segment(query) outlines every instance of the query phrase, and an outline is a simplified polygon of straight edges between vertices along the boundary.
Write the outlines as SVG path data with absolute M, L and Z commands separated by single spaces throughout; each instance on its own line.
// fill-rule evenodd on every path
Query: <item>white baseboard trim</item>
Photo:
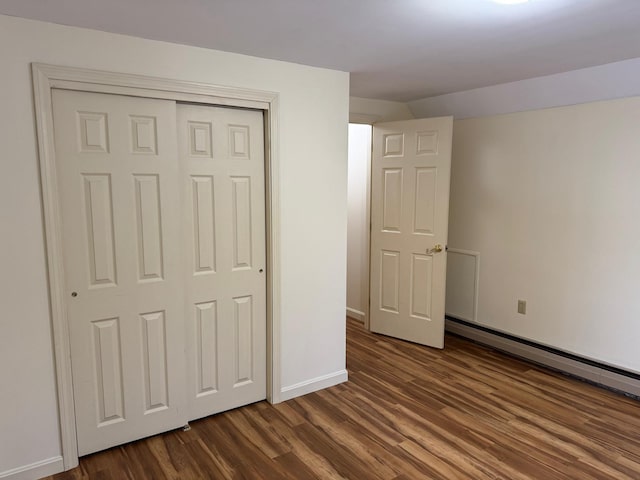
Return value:
M 62 456 L 56 456 L 51 458 L 2 472 L 0 472 L 0 479 L 15 480 L 35 480 L 64 471 L 63 459 Z
M 541 348 L 509 338 L 447 319 L 446 324 L 447 331 L 521 358 L 583 379 L 593 383 L 635 396 L 640 398 L 640 380 L 601 368 L 597 366 L 545 350 Z
M 348 307 L 346 307 L 346 316 L 347 316 L 354 319 L 364 323 L 365 319 L 365 313 L 355 309 Z
M 348 374 L 346 369 L 345 369 L 295 384 L 290 386 L 284 387 L 281 390 L 280 400 L 284 401 L 336 385 L 348 381 Z

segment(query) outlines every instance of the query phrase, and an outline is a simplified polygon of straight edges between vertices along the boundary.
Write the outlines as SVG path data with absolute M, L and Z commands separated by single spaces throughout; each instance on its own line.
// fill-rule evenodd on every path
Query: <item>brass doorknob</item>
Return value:
M 426 253 L 429 254 L 439 253 L 442 252 L 443 248 L 441 244 L 437 244 L 432 248 L 430 248 L 426 250 Z

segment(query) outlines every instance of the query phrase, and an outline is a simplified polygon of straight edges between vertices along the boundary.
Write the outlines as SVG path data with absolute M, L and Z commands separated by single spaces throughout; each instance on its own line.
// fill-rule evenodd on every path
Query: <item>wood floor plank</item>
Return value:
M 275 458 L 274 461 L 279 464 L 282 468 L 291 473 L 296 480 L 314 480 L 318 478 L 317 472 L 315 472 L 293 452 L 289 452 Z
M 446 349 L 437 350 L 366 332 L 360 323 L 347 320 L 347 364 L 350 382 L 276 405 L 263 402 L 192 422 L 190 431 L 177 430 L 81 458 L 78 468 L 51 477 L 47 480 L 138 480 L 142 479 L 289 480 L 478 480 L 493 479 L 516 480 L 640 480 L 640 402 L 559 374 L 453 336 L 446 336 Z

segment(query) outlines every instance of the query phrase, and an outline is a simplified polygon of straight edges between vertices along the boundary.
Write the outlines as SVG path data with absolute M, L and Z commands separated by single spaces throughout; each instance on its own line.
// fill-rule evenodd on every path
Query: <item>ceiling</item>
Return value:
M 351 96 L 404 101 L 593 66 L 640 56 L 640 0 L 533 0 L 521 5 L 499 5 L 487 0 L 0 0 L 0 13 L 117 33 L 250 55 L 351 72 Z

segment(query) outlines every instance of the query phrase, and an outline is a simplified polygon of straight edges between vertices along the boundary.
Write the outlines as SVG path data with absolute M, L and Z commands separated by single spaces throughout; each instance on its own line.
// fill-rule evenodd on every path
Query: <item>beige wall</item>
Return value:
M 638 220 L 640 193 L 637 180 L 640 176 L 640 97 L 456 121 L 454 127 L 449 238 L 449 247 L 480 252 L 477 322 L 481 325 L 636 372 L 640 372 L 637 340 L 640 336 L 640 300 L 638 295 L 640 228 Z M 474 287 L 467 277 L 471 270 L 462 268 L 455 272 L 449 271 L 448 288 L 468 289 Z M 466 307 L 456 304 L 465 295 L 456 295 L 457 300 L 448 295 L 447 312 L 460 311 Z M 517 299 L 527 300 L 527 315 L 516 313 Z
M 348 74 L 262 59 L 8 17 L 0 15 L 0 63 L 2 67 L 0 98 L 0 141 L 2 156 L 0 167 L 0 216 L 2 223 L 0 298 L 4 314 L 0 323 L 0 441 L 0 477 L 30 465 L 35 468 L 21 476 L 46 473 L 46 467 L 37 468 L 38 462 L 58 466 L 60 451 L 42 216 L 30 70 L 31 61 L 273 91 L 280 94 L 280 132 L 279 143 L 281 218 L 281 298 L 282 386 L 290 396 L 312 387 L 346 379 L 344 323 L 346 260 Z

